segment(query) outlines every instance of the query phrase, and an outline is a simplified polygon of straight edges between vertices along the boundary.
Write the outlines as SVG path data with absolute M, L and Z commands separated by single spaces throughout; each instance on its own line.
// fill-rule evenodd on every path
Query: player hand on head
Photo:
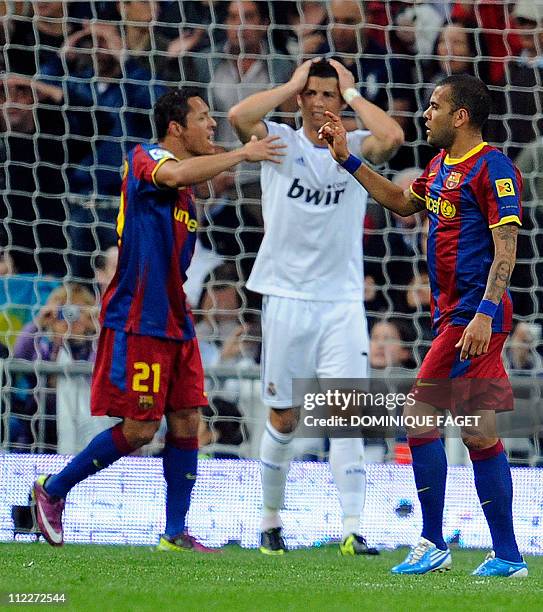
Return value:
M 350 155 L 347 143 L 347 133 L 339 117 L 328 110 L 324 113 L 329 120 L 319 130 L 318 135 L 318 139 L 326 141 L 330 152 L 335 160 L 339 163 L 344 162 Z
M 484 314 L 478 312 L 472 320 L 464 330 L 462 336 L 454 348 L 460 348 L 460 362 L 487 353 L 492 333 L 492 318 Z
M 282 162 L 281 158 L 286 154 L 282 151 L 286 149 L 286 145 L 282 143 L 279 136 L 268 136 L 260 140 L 255 136 L 253 135 L 250 140 L 241 148 L 245 155 L 245 160 L 251 162 L 266 161 L 270 161 L 278 164 Z
M 355 88 L 355 81 L 354 76 L 351 71 L 338 61 L 330 58 L 329 62 L 331 66 L 335 69 L 338 75 L 339 85 L 339 89 L 342 94 L 348 89 Z
M 312 64 L 316 62 L 321 60 L 321 57 L 311 59 L 307 60 L 297 67 L 290 79 L 290 83 L 296 86 L 296 92 L 301 93 L 305 87 L 308 79 L 308 75 Z

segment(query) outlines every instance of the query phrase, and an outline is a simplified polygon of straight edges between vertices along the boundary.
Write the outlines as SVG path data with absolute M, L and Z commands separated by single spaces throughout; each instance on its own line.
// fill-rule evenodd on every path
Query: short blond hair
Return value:
M 91 306 L 91 307 L 96 305 L 96 300 L 94 294 L 89 291 L 85 285 L 69 282 L 62 285 L 53 290 L 49 295 L 47 299 L 47 303 L 54 302 L 62 305 L 78 303 L 80 305 Z

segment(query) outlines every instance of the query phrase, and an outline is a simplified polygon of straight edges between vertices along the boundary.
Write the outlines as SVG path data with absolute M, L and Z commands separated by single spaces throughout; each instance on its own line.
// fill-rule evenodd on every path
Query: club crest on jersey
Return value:
M 138 405 L 139 409 L 144 410 L 148 410 L 154 407 L 154 397 L 151 395 L 140 395 L 138 399 Z
M 453 189 L 458 186 L 460 182 L 463 175 L 460 172 L 454 171 L 450 173 L 445 182 L 445 187 L 448 189 Z
M 176 159 L 174 155 L 169 151 L 164 149 L 159 148 L 149 149 L 149 154 L 152 158 L 153 160 L 157 161 L 165 158 Z
M 266 390 L 269 395 L 274 396 L 276 395 L 277 391 L 274 383 L 272 382 L 271 381 L 268 385 Z

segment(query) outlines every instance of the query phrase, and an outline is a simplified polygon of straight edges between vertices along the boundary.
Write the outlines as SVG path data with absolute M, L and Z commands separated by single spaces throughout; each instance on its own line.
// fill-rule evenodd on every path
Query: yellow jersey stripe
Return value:
M 492 229 L 508 223 L 516 223 L 520 226 L 522 226 L 522 224 L 518 216 L 516 215 L 511 215 L 503 218 L 497 223 L 488 226 L 491 230 Z
M 161 188 L 161 187 L 156 181 L 155 176 L 160 167 L 165 163 L 169 161 L 180 161 L 171 157 L 165 157 L 160 160 L 159 161 L 152 172 L 151 176 L 154 184 L 157 188 Z
M 119 211 L 117 217 L 117 221 L 116 230 L 119 237 L 121 237 L 124 229 L 125 221 L 125 203 L 124 194 L 122 191 L 120 197 L 120 202 Z
M 460 163 L 466 160 L 480 151 L 485 146 L 489 143 L 483 142 L 469 150 L 466 154 L 459 158 L 452 158 L 446 155 L 444 163 L 448 165 L 452 165 Z
M 409 190 L 415 197 L 424 202 L 426 202 L 425 198 L 422 197 L 416 193 L 413 189 L 411 185 L 410 184 Z

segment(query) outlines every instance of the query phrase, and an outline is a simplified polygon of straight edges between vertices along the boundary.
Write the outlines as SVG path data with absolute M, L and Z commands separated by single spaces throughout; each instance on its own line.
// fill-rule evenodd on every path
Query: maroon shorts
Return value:
M 91 414 L 97 416 L 128 417 L 137 420 L 160 420 L 164 413 L 208 405 L 204 390 L 204 376 L 198 344 L 196 338 L 183 342 L 122 332 L 107 328 L 102 328 L 100 335 L 91 388 Z
M 502 350 L 508 335 L 507 333 L 493 333 L 487 353 L 472 359 L 460 361 L 460 349 L 454 347 L 460 339 L 465 328 L 461 326 L 448 326 L 433 340 L 431 348 L 424 359 L 417 377 L 416 383 L 412 390 L 417 400 L 441 409 L 446 409 L 456 413 L 468 413 L 478 410 L 487 410 L 504 411 L 513 409 L 513 393 L 502 359 Z

